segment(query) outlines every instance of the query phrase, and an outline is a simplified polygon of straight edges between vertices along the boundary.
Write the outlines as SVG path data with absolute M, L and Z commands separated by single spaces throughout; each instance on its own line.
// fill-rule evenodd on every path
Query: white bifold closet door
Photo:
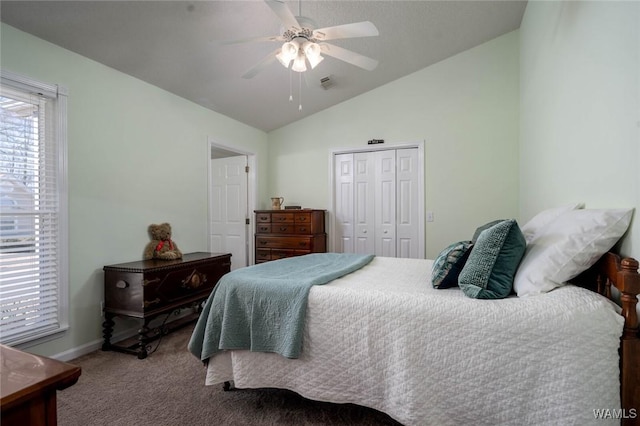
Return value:
M 375 254 L 380 256 L 393 257 L 420 258 L 424 256 L 420 239 L 423 238 L 419 221 L 420 214 L 419 193 L 418 148 L 407 148 L 339 154 L 335 155 L 335 179 L 336 251 L 352 253 Z

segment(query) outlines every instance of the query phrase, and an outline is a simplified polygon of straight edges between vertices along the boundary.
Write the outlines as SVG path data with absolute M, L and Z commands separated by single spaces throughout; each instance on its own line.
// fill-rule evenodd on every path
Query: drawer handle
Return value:
M 269 216 L 260 216 L 260 220 L 269 220 Z
M 190 275 L 182 281 L 182 287 L 185 288 L 196 289 L 208 281 L 206 275 L 201 273 L 194 269 Z
M 289 227 L 280 227 L 280 231 L 286 231 L 288 228 Z
M 161 299 L 157 298 L 151 301 L 144 301 L 143 306 L 145 308 L 149 307 L 151 305 L 156 304 L 160 302 L 160 300 Z
M 153 278 L 155 279 L 151 279 L 143 280 L 142 286 L 146 286 L 153 283 L 158 282 L 162 281 L 161 280 L 160 278 Z
M 258 242 L 262 245 L 266 245 L 267 243 L 268 242 L 263 240 Z
M 129 287 L 129 283 L 123 280 L 120 280 L 116 283 L 116 287 L 122 289 Z
M 300 230 L 300 232 L 307 232 L 307 228 L 305 227 L 301 227 Z
M 304 247 L 307 245 L 307 242 L 299 242 L 299 246 Z

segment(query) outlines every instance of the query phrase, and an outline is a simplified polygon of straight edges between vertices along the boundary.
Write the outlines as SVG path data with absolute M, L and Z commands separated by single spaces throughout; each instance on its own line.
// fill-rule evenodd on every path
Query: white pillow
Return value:
M 634 209 L 597 210 L 588 209 L 584 210 L 572 210 L 564 213 L 536 233 L 527 248 L 514 278 L 514 290 L 518 296 L 522 296 L 545 293 L 564 284 L 591 266 L 606 252 L 611 249 L 626 231 L 631 220 Z
M 565 205 L 544 210 L 536 215 L 520 228 L 528 244 L 534 237 L 535 234 L 562 214 L 573 210 L 585 208 L 583 203 L 574 203 L 576 204 Z

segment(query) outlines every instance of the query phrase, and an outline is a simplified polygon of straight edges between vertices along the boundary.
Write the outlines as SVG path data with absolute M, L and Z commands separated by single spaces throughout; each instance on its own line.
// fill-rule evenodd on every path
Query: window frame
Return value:
M 54 240 L 58 243 L 57 255 L 57 264 L 58 268 L 57 281 L 57 294 L 58 298 L 57 313 L 57 327 L 39 330 L 35 329 L 28 331 L 2 342 L 9 345 L 23 347 L 29 347 L 58 337 L 69 329 L 69 218 L 68 199 L 67 110 L 68 92 L 67 88 L 59 85 L 46 83 L 0 68 L 0 85 L 28 94 L 35 94 L 53 101 L 54 105 L 52 117 L 46 119 L 46 124 L 53 126 L 54 143 L 56 144 L 56 156 L 53 160 L 56 164 L 56 189 L 58 200 L 58 209 L 57 214 L 58 224 L 57 235 Z

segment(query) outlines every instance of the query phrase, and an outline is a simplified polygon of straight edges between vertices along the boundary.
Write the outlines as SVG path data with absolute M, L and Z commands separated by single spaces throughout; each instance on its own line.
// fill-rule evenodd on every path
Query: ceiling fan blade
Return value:
M 329 27 L 314 30 L 314 37 L 320 41 L 350 38 L 359 37 L 378 36 L 379 32 L 375 25 L 369 21 L 360 22 Z
M 284 2 L 280 0 L 264 0 L 267 4 L 278 17 L 286 29 L 293 27 L 297 28 L 301 28 L 295 16 Z
M 262 37 L 254 37 L 241 39 L 231 40 L 220 41 L 219 44 L 222 45 L 229 45 L 245 43 L 252 42 L 283 42 L 287 40 L 281 36 L 264 36 Z
M 242 75 L 242 78 L 246 79 L 250 79 L 252 78 L 276 60 L 276 56 L 280 50 L 280 47 L 270 53 L 254 66 Z
M 374 59 L 365 56 L 338 46 L 326 43 L 321 43 L 320 45 L 322 53 L 335 58 L 364 69 L 370 71 L 374 70 L 378 66 L 378 61 Z

